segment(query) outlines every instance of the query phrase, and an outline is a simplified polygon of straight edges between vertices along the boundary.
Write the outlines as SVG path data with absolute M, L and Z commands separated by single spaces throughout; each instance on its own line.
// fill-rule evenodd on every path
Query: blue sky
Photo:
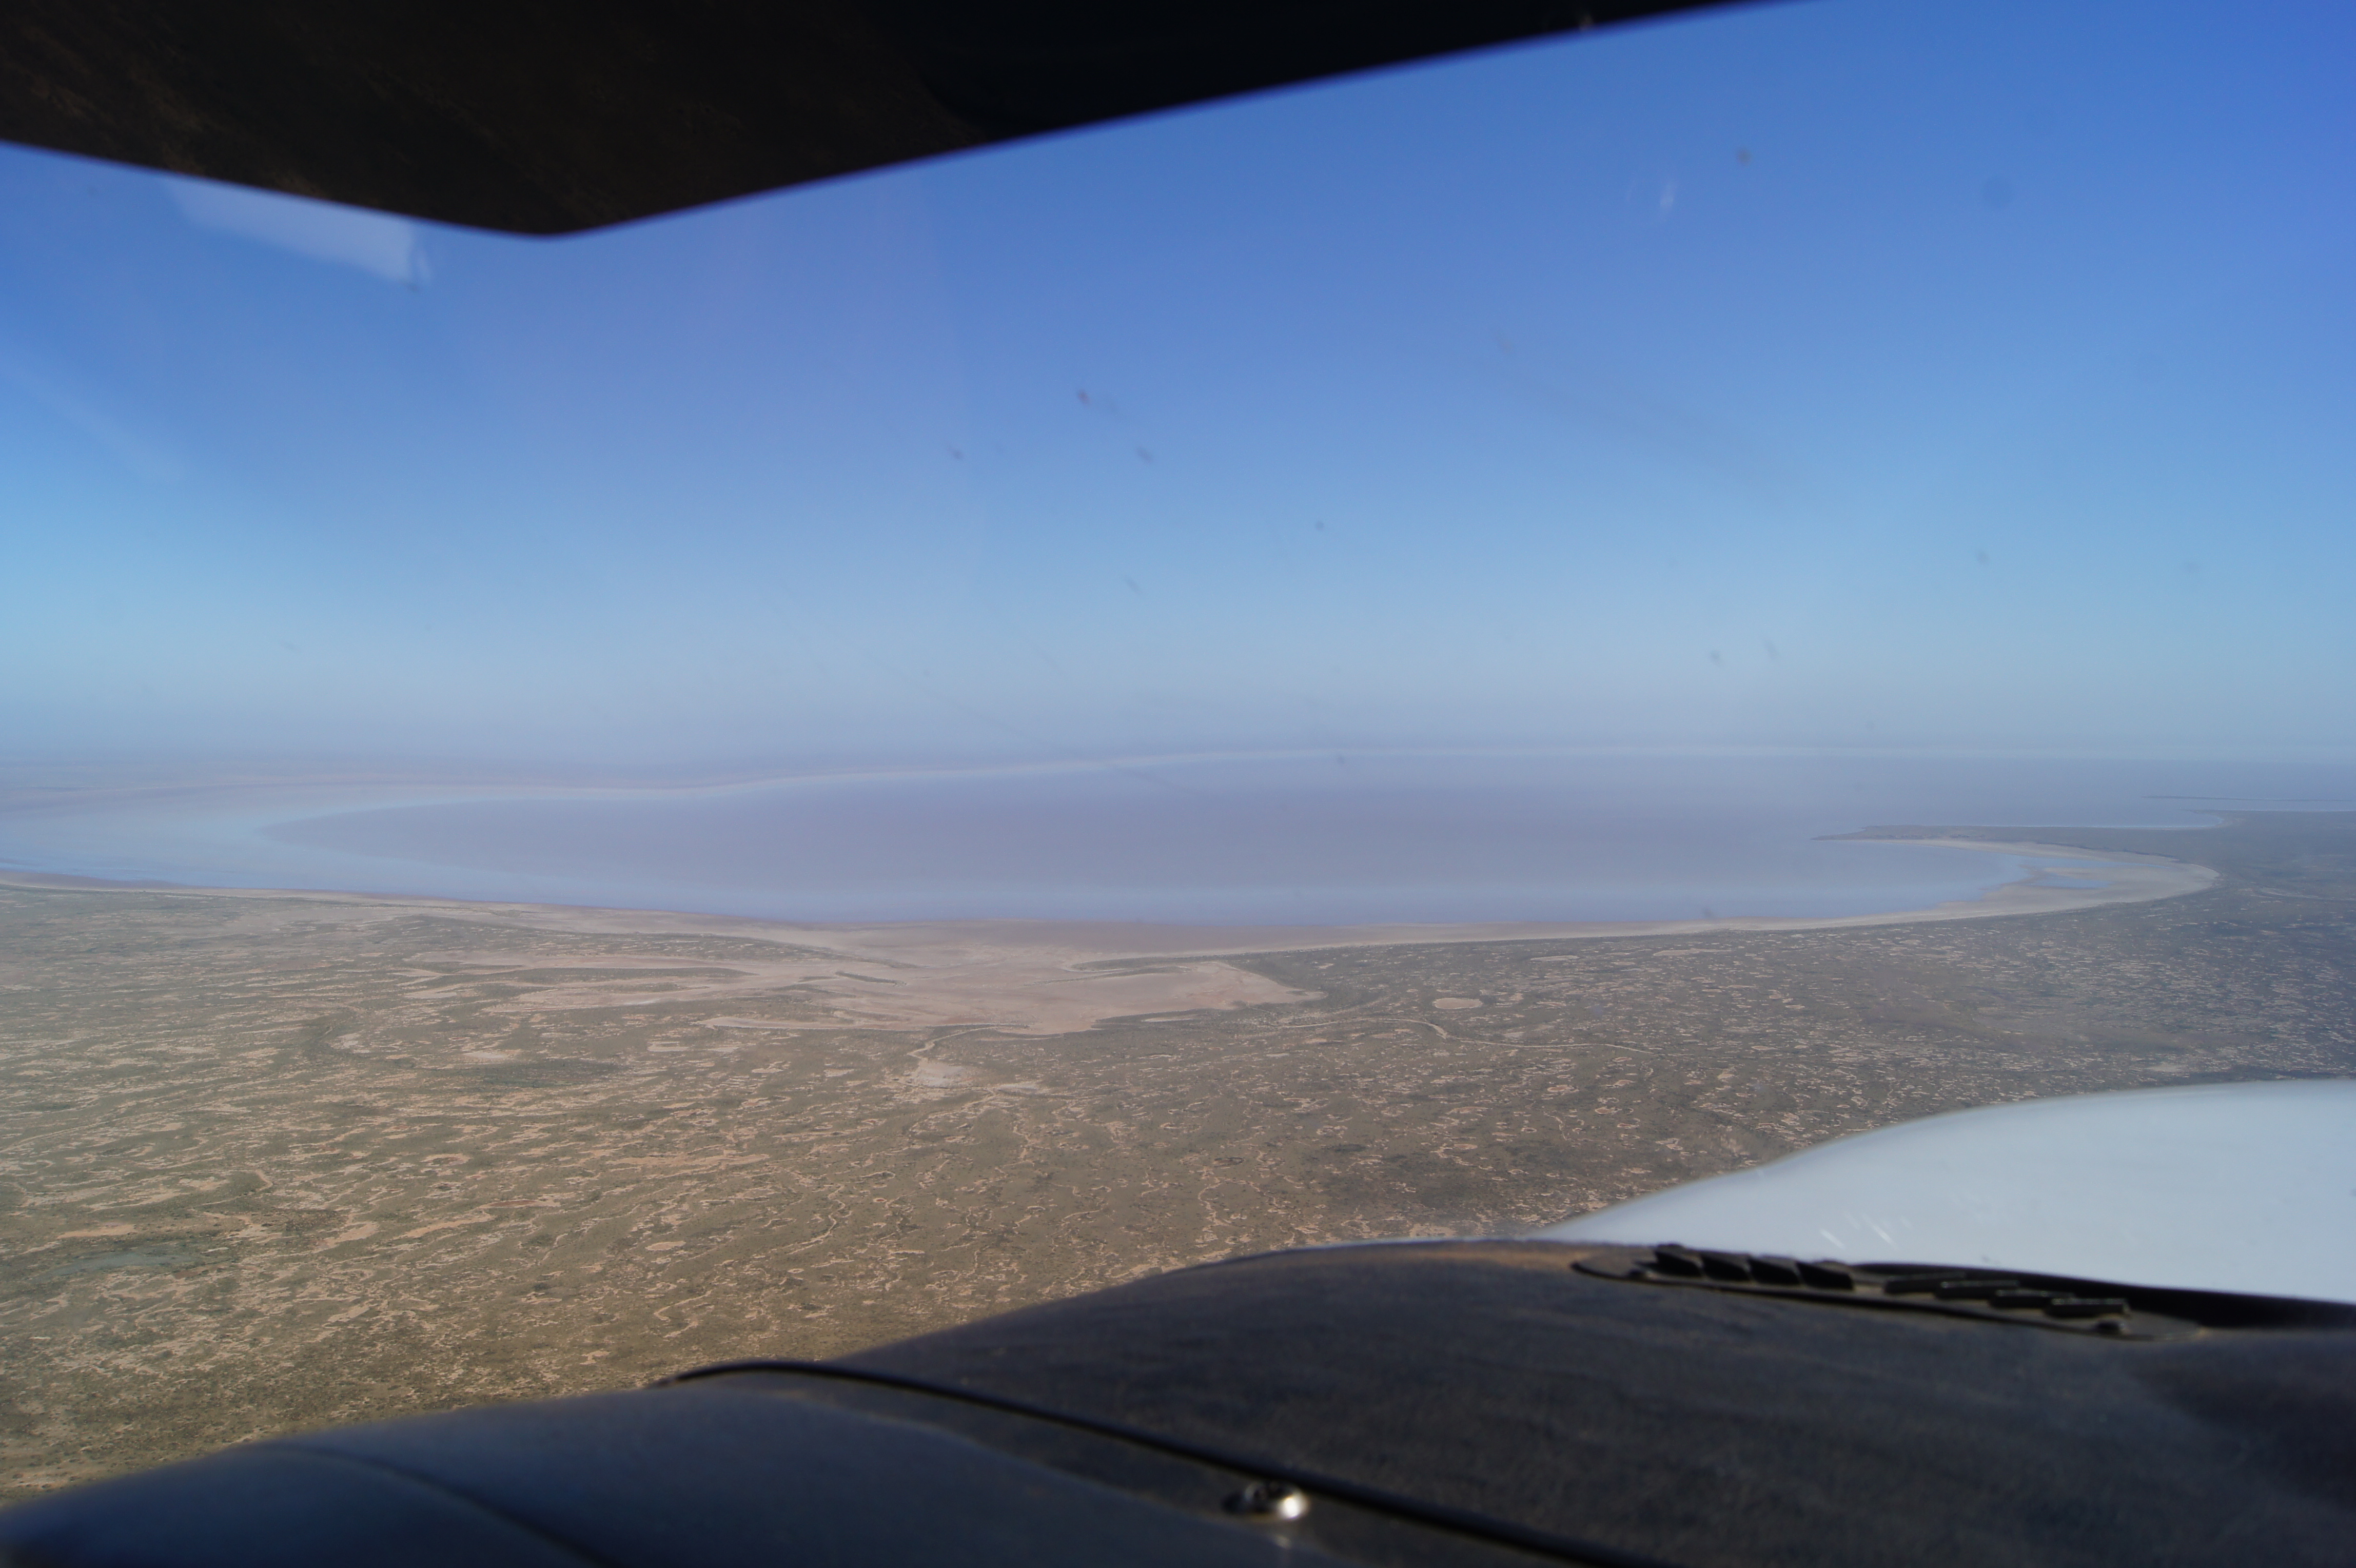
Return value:
M 2327 4 L 2265 5 L 2225 27 L 2188 5 L 1789 5 L 1600 33 L 983 152 L 554 242 L 455 231 L 28 152 L 0 150 L 0 442 L 11 610 L 0 622 L 0 721 L 15 757 L 734 769 L 1263 748 L 1481 746 L 1878 746 L 2205 754 L 2343 747 L 2352 739 L 2356 557 L 2356 224 L 2350 220 L 2356 13 Z

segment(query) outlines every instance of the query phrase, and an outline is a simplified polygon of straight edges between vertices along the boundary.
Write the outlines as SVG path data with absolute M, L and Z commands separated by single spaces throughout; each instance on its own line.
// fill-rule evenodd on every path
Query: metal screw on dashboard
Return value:
M 1310 1498 L 1302 1489 L 1289 1483 L 1278 1481 L 1261 1481 L 1253 1483 L 1226 1499 L 1226 1506 L 1232 1512 L 1249 1518 L 1266 1520 L 1294 1520 L 1302 1517 L 1309 1511 Z

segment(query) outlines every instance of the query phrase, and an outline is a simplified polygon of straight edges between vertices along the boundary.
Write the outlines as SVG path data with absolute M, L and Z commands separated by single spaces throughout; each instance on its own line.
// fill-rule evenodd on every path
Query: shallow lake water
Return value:
M 208 886 L 289 887 L 685 910 L 823 922 L 1004 917 L 1224 924 L 1647 919 L 1741 915 L 1828 916 L 1890 911 L 1967 897 L 2028 874 L 2019 857 L 1941 848 L 1822 841 L 1820 836 L 1889 824 L 2098 824 L 2200 828 L 2212 809 L 2356 806 L 2356 775 L 2340 766 L 1803 754 L 1323 754 L 809 778 L 701 790 L 516 790 L 283 787 L 75 799 L 0 813 L 0 868 Z M 2101 876 L 2084 865 L 2055 874 L 2066 885 Z

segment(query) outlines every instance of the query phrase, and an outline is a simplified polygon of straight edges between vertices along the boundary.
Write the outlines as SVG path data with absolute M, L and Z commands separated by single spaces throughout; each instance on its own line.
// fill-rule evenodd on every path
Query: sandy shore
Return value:
M 606 1008 L 685 1001 L 742 1003 L 744 1014 L 712 1022 L 750 1030 L 987 1028 L 1012 1034 L 1053 1035 L 1087 1029 L 1103 1020 L 1307 1001 L 1312 996 L 1220 960 L 1248 953 L 1354 947 L 1648 937 L 1840 929 L 2052 913 L 2162 898 L 2209 888 L 2219 874 L 2189 862 L 2051 845 L 1934 840 L 1889 841 L 2101 866 L 2102 887 L 2035 886 L 2033 878 L 1924 909 L 1829 918 L 1744 917 L 1665 921 L 1250 927 L 1012 919 L 821 926 L 721 916 L 296 891 L 133 888 L 75 878 L 0 875 L 0 886 L 252 900 L 257 932 L 283 921 L 289 900 L 305 905 L 302 918 L 371 924 L 425 915 L 514 929 L 616 935 L 712 933 L 779 943 L 776 961 L 734 960 L 682 976 L 677 964 L 619 954 L 574 961 L 595 976 L 532 996 L 528 1009 Z M 544 967 L 544 960 L 472 951 L 463 960 L 469 968 Z M 663 971 L 634 983 L 632 970 Z

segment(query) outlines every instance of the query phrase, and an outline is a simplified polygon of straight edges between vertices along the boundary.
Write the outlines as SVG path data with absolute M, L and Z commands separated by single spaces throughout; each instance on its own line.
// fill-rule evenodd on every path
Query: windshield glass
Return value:
M 1821 4 L 1703 14 L 1451 59 L 992 149 L 554 242 L 491 235 L 20 149 L 0 149 L 0 444 L 9 481 L 10 610 L 0 621 L 0 956 L 7 1353 L 30 1390 L 5 1484 L 20 1491 L 320 1420 L 626 1382 L 731 1355 L 821 1355 L 1184 1263 L 1301 1242 L 1520 1230 L 1910 1116 L 2089 1090 L 2349 1072 L 2350 733 L 2356 395 L 2347 11 L 2289 5 L 2231 27 L 2192 6 Z

